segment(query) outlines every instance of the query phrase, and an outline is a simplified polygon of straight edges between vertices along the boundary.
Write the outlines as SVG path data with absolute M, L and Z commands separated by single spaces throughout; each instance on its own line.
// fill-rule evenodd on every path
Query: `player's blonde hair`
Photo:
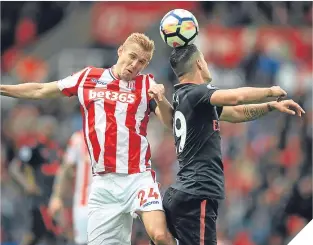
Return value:
M 155 48 L 154 41 L 149 38 L 149 37 L 142 33 L 132 33 L 125 41 L 123 45 L 127 44 L 128 43 L 136 43 L 140 45 L 145 51 L 150 52 L 151 52 L 151 56 L 152 58 Z

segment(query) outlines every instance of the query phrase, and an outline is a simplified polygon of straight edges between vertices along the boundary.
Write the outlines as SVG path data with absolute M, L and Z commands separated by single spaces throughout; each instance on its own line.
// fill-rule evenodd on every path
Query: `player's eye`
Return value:
M 131 54 L 129 55 L 132 60 L 133 60 L 137 57 L 135 55 Z
M 143 60 L 138 61 L 140 62 L 140 64 L 144 65 L 145 63 L 145 61 Z

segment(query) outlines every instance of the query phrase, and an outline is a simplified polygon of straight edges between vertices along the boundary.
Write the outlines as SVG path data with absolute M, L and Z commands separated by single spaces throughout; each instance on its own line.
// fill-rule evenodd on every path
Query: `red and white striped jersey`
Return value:
M 85 139 L 90 155 L 93 173 L 98 174 L 105 172 L 127 173 L 130 174 L 151 170 L 150 151 L 150 147 L 146 136 L 150 110 L 150 100 L 148 94 L 148 89 L 154 82 L 152 74 L 147 75 L 139 74 L 134 80 L 129 82 L 117 79 L 113 74 L 111 68 L 108 69 L 88 67 L 64 79 L 58 81 L 58 85 L 63 94 L 67 96 L 77 95 L 80 103 L 83 120 L 83 126 Z
M 75 177 L 75 185 L 73 205 L 76 207 L 87 206 L 87 204 L 89 193 L 89 187 L 91 183 L 92 176 L 91 171 L 91 167 L 89 154 L 84 139 L 83 131 L 82 130 L 73 134 L 69 142 L 65 155 L 65 164 L 73 164 L 76 166 Z

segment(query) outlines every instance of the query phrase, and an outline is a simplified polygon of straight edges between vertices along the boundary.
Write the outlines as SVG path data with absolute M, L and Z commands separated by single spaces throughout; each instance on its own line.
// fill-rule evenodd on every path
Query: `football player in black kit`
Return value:
M 219 203 L 224 197 L 224 177 L 221 150 L 221 143 L 219 121 L 225 121 L 233 123 L 245 122 L 257 119 L 275 110 L 293 115 L 301 116 L 304 111 L 299 105 L 292 100 L 280 100 L 287 95 L 285 91 L 276 85 L 270 88 L 258 88 L 246 87 L 223 90 L 210 85 L 212 79 L 203 55 L 194 44 L 185 47 L 174 49 L 170 57 L 170 63 L 172 68 L 179 80 L 179 84 L 175 85 L 173 97 L 173 131 L 179 164 L 179 171 L 175 182 L 165 193 L 163 203 L 167 218 L 168 225 L 171 232 L 181 245 L 217 245 L 216 225 Z M 273 101 L 261 103 L 265 99 Z

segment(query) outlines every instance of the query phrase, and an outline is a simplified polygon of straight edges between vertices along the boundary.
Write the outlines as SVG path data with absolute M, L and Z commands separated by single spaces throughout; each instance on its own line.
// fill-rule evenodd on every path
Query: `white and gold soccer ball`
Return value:
M 166 43 L 171 47 L 175 48 L 185 46 L 194 43 L 199 31 L 199 27 L 198 22 L 194 15 L 190 12 L 186 10 L 182 9 L 176 9 L 167 13 L 162 19 L 160 25 L 160 32 L 161 36 L 165 43 Z

